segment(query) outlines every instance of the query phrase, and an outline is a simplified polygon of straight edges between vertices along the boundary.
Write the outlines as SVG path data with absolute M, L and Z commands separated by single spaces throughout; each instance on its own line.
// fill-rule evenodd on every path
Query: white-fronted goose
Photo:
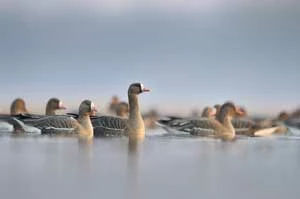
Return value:
M 118 136 L 127 135 L 131 138 L 137 138 L 144 137 L 145 133 L 145 129 L 143 119 L 140 110 L 139 106 L 138 95 L 144 92 L 149 92 L 149 89 L 144 88 L 143 84 L 139 83 L 134 83 L 129 86 L 128 92 L 129 108 L 129 115 L 128 119 L 117 117 L 104 116 L 95 118 L 92 119 L 92 123 L 94 128 L 94 132 L 95 136 L 118 135 Z
M 226 103 L 220 108 L 220 113 L 215 120 L 215 118 L 208 118 L 190 119 L 192 120 L 187 119 L 171 120 L 172 121 L 164 120 L 160 120 L 159 123 L 175 129 L 181 131 L 187 132 L 193 135 L 203 136 L 207 136 L 211 137 L 220 138 L 224 140 L 231 140 L 235 138 L 235 130 L 231 122 L 232 118 L 238 114 L 242 114 L 239 108 L 235 107 L 233 103 Z
M 251 120 L 248 116 L 247 112 L 245 108 L 240 108 L 241 112 L 243 112 L 243 114 L 241 115 L 237 115 L 236 117 L 232 119 L 232 123 L 235 129 L 237 135 L 254 136 L 269 136 L 278 132 L 284 128 L 279 128 L 279 126 L 275 125 L 275 122 L 273 125 L 267 126 L 262 125 L 253 120 Z M 217 103 L 214 107 L 216 108 L 216 115 L 219 115 L 220 107 L 222 107 L 218 104 Z
M 41 133 L 44 134 L 78 134 L 80 138 L 81 137 L 84 137 L 89 138 L 93 137 L 93 129 L 92 124 L 90 118 L 91 113 L 95 111 L 96 111 L 96 109 L 93 103 L 89 100 L 85 100 L 80 104 L 79 109 L 79 113 L 78 118 L 77 120 L 70 116 L 47 116 L 37 119 L 31 119 L 33 120 L 28 119 L 24 120 L 25 124 L 30 125 L 39 129 L 41 129 Z

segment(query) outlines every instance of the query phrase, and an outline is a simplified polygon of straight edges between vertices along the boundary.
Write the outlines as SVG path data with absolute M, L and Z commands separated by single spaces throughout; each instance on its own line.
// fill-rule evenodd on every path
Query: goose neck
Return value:
M 46 109 L 46 115 L 56 115 L 55 111 L 51 106 L 47 106 Z

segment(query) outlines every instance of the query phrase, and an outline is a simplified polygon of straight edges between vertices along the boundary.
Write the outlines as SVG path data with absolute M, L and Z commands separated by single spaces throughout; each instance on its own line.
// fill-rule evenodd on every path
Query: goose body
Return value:
M 94 130 L 94 135 L 97 136 L 126 136 L 127 134 L 127 127 L 128 119 L 123 118 L 119 117 L 107 116 L 99 116 L 101 117 L 94 118 L 92 119 L 92 123 Z
M 75 130 L 77 126 L 77 120 L 72 117 L 68 116 L 46 116 L 36 119 L 29 119 L 23 120 L 26 125 L 29 125 L 37 128 L 40 129 L 42 134 L 65 134 L 63 133 L 72 134 L 77 132 Z

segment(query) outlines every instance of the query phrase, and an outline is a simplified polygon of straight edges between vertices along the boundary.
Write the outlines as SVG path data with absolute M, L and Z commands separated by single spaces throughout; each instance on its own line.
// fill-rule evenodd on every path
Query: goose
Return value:
M 241 115 L 243 114 L 232 102 L 227 102 L 221 106 L 220 110 L 220 114 L 215 118 L 209 118 L 189 119 L 167 120 L 163 120 L 157 121 L 162 125 L 164 125 L 177 130 L 190 133 L 192 135 L 205 136 L 217 138 L 221 138 L 223 140 L 234 140 L 236 135 L 235 134 L 235 130 L 231 122 L 232 118 L 237 115 Z
M 70 116 L 66 116 L 62 115 L 58 116 L 53 115 L 31 120 L 30 119 L 24 120 L 24 124 L 40 129 L 42 134 L 62 134 L 60 135 L 73 134 L 78 135 L 83 138 L 93 138 L 93 127 L 90 119 L 90 115 L 97 110 L 93 102 L 89 100 L 84 100 L 79 107 L 79 112 L 77 120 Z M 22 121 L 19 120 L 20 127 L 24 125 Z
M 129 111 L 129 115 L 128 119 L 119 117 L 107 116 L 103 116 L 92 118 L 92 123 L 94 128 L 94 132 L 95 136 L 105 136 L 109 135 L 114 136 L 120 136 L 127 135 L 130 139 L 141 138 L 145 137 L 145 128 L 139 105 L 138 95 L 145 92 L 150 92 L 150 89 L 145 88 L 142 83 L 134 83 L 129 86 L 128 91 Z
M 259 124 L 255 121 L 249 118 L 247 113 L 246 109 L 241 107 L 240 109 L 243 114 L 241 115 L 236 115 L 238 116 L 232 119 L 232 123 L 235 129 L 237 135 L 252 136 L 250 137 L 257 136 L 269 136 L 279 131 L 281 131 L 280 130 L 275 124 L 271 126 L 263 126 Z M 220 110 L 221 106 L 218 104 L 217 103 L 214 107 L 216 110 L 216 115 L 219 115 Z M 282 130 L 283 128 L 280 129 Z

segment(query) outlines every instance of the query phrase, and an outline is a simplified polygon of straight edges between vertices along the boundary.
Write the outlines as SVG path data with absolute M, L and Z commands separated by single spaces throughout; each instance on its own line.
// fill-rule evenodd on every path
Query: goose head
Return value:
M 216 112 L 213 108 L 209 107 L 205 107 L 203 110 L 201 117 L 207 117 L 207 118 L 215 116 Z
M 124 102 L 120 102 L 117 107 L 116 110 L 117 117 L 118 116 L 123 117 L 127 117 L 129 113 L 129 107 L 128 103 Z
M 55 111 L 58 110 L 62 110 L 67 108 L 63 105 L 62 101 L 56 98 L 52 98 L 47 102 L 46 109 L 46 115 L 55 115 Z
M 226 103 L 221 106 L 219 115 L 217 116 L 219 121 L 222 122 L 227 118 L 230 119 L 234 118 L 232 117 L 240 116 L 244 115 L 244 113 L 241 109 L 237 107 L 231 102 L 228 102 Z
M 18 98 L 14 100 L 11 105 L 10 110 L 10 114 L 12 115 L 16 115 L 21 114 L 28 113 L 25 102 L 22 98 Z
M 238 118 L 243 117 L 247 117 L 248 115 L 248 113 L 245 107 L 239 107 L 239 113 L 235 115 L 237 116 L 235 117 L 240 117 Z
M 278 116 L 278 120 L 281 121 L 285 121 L 289 119 L 289 114 L 288 113 L 283 111 L 284 112 L 280 112 Z
M 120 102 L 118 96 L 116 96 L 116 95 L 112 97 L 111 100 L 110 104 L 109 105 L 109 110 L 112 114 L 116 114 L 116 110 L 118 105 Z
M 91 100 L 85 100 L 80 104 L 79 109 L 79 116 L 92 116 L 96 111 L 97 113 L 97 110 L 94 104 Z
M 150 89 L 145 88 L 143 84 L 141 83 L 134 83 L 130 85 L 128 91 L 128 95 L 138 95 L 144 92 L 150 92 Z

